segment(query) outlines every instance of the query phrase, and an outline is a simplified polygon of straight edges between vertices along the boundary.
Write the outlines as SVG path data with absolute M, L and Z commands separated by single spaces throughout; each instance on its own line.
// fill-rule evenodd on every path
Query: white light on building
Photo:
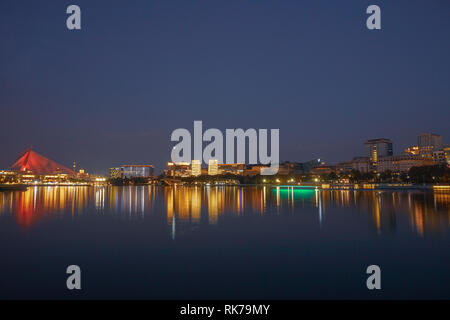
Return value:
M 192 160 L 191 165 L 191 172 L 192 176 L 197 176 L 201 175 L 201 161 L 199 160 Z
M 208 171 L 208 175 L 217 175 L 219 173 L 218 170 L 218 160 L 216 159 L 211 159 L 209 160 Z

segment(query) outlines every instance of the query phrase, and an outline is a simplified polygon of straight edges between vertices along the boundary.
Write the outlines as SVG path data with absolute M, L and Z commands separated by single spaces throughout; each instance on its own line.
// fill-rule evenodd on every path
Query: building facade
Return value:
M 127 178 L 142 177 L 152 177 L 153 175 L 153 166 L 151 165 L 124 165 L 122 166 L 123 172 L 123 177 Z
M 408 154 L 417 155 L 419 154 L 419 150 L 418 146 L 412 146 L 405 148 L 404 153 L 404 154 Z
M 116 167 L 114 168 L 110 168 L 109 171 L 111 180 L 112 179 L 118 179 L 122 178 L 122 169 L 120 167 Z
M 187 177 L 191 176 L 191 172 L 190 163 L 186 162 L 168 162 L 168 169 L 163 171 L 166 176 L 175 177 Z
M 372 139 L 368 140 L 365 144 L 368 158 L 370 158 L 372 169 L 377 170 L 377 163 L 379 157 L 385 157 L 393 155 L 393 145 L 391 139 L 382 138 L 377 139 Z
M 342 173 L 345 172 L 349 172 L 353 170 L 359 171 L 362 173 L 366 173 L 370 171 L 371 169 L 371 161 L 369 157 L 355 157 L 353 160 L 349 161 L 341 162 L 336 165 L 336 172 Z
M 312 169 L 311 169 L 310 173 L 314 175 L 331 174 L 329 173 L 335 172 L 335 168 L 336 167 L 327 165 L 324 165 L 316 167 Z
M 218 169 L 221 175 L 222 174 L 244 175 L 244 171 L 247 166 L 243 163 L 233 163 L 229 164 L 218 164 Z
M 445 154 L 444 150 L 436 150 L 438 151 L 433 151 L 432 157 L 435 164 L 445 164 L 447 163 Z
M 153 176 L 153 166 L 151 165 L 124 165 L 120 167 L 110 168 L 110 178 L 130 178 L 141 177 L 148 178 Z
M 407 172 L 411 168 L 416 166 L 420 166 L 433 165 L 433 160 L 425 158 L 420 155 L 408 155 L 404 154 L 406 155 L 402 155 L 383 157 L 379 157 L 377 167 L 378 172 L 390 171 L 398 173 L 403 172 Z
M 446 146 L 443 148 L 444 154 L 446 161 L 447 165 L 450 165 L 450 146 L 446 145 L 448 146 Z
M 221 172 L 219 172 L 218 164 L 218 160 L 216 159 L 211 159 L 209 160 L 208 169 L 208 175 L 217 175 Z
M 194 176 L 200 176 L 202 174 L 201 161 L 202 160 L 192 160 L 191 163 L 191 175 Z
M 436 134 L 428 133 L 424 133 L 418 136 L 418 144 L 419 154 L 426 158 L 431 159 L 433 158 L 433 152 L 435 151 L 442 150 L 443 146 L 443 141 L 442 136 Z

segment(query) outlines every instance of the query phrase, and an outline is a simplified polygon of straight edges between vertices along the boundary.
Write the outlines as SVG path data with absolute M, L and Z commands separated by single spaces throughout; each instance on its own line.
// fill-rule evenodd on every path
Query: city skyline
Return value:
M 202 119 L 207 127 L 226 128 L 280 128 L 280 160 L 307 161 L 313 158 L 322 158 L 333 164 L 364 153 L 361 144 L 371 138 L 390 137 L 399 150 L 415 143 L 415 136 L 422 132 L 437 132 L 448 142 L 450 131 L 447 123 L 450 113 L 448 84 L 450 45 L 445 39 L 450 30 L 450 23 L 445 14 L 450 8 L 450 3 L 438 2 L 431 6 L 420 2 L 400 1 L 395 4 L 383 3 L 383 29 L 372 32 L 365 27 L 367 2 L 339 3 L 276 3 L 263 1 L 257 5 L 245 3 L 229 3 L 219 6 L 203 1 L 197 3 L 175 2 L 171 3 L 139 1 L 133 6 L 118 3 L 105 14 L 103 4 L 79 1 L 83 14 L 83 29 L 75 31 L 66 30 L 65 4 L 54 2 L 54 6 L 29 3 L 1 2 L 0 7 L 2 52 L 0 82 L 0 146 L 0 168 L 8 168 L 19 153 L 30 146 L 68 166 L 76 159 L 78 165 L 93 173 L 106 174 L 108 168 L 128 163 L 152 163 L 159 173 L 170 158 L 170 133 L 176 128 L 189 126 L 194 120 Z
M 324 165 L 329 165 L 337 167 L 340 165 L 354 161 L 360 161 L 365 157 L 367 161 L 367 169 L 358 169 L 362 171 L 370 170 L 369 162 L 374 162 L 376 167 L 377 159 L 373 160 L 372 149 L 368 149 L 368 145 L 381 142 L 382 143 L 389 142 L 389 152 L 378 155 L 385 158 L 386 159 L 390 156 L 409 155 L 416 155 L 412 148 L 417 148 L 417 156 L 421 151 L 423 156 L 430 154 L 433 159 L 433 151 L 442 151 L 442 148 L 449 148 L 442 136 L 435 133 L 422 133 L 417 136 L 416 144 L 410 144 L 399 152 L 394 146 L 394 142 L 388 138 L 381 138 L 369 139 L 362 144 L 365 146 L 365 152 L 355 155 L 353 155 L 339 161 L 334 162 L 326 161 L 326 159 L 315 158 L 311 158 L 303 163 L 318 160 Z M 28 162 L 35 162 L 37 166 L 43 159 L 49 163 L 44 164 L 53 168 L 60 167 L 69 170 L 62 164 L 56 163 L 51 160 L 47 159 L 30 147 L 19 154 L 11 165 L 0 169 L 4 170 L 13 169 L 22 170 L 23 166 Z M 129 160 L 123 163 L 114 167 L 108 166 L 104 167 L 101 172 L 89 172 L 95 175 L 107 175 L 111 176 L 111 170 L 126 167 L 152 167 L 151 173 L 156 175 L 164 173 L 167 168 L 167 162 L 159 169 L 154 170 L 153 162 L 149 161 L 142 163 L 136 163 L 132 164 Z M 432 136 L 440 139 L 439 146 L 436 150 L 419 151 L 421 140 L 423 136 Z M 192 158 L 192 162 L 186 163 L 188 167 L 195 164 L 196 167 L 203 168 L 209 169 L 211 163 L 211 159 L 209 164 Z M 294 161 L 291 159 L 281 159 L 280 164 L 288 162 L 300 163 L 303 161 Z M 83 174 L 90 171 L 84 166 L 80 166 L 78 169 L 83 171 Z M 444 153 L 441 160 L 449 162 L 447 153 Z M 74 173 L 78 161 L 75 158 L 73 165 Z M 201 175 L 200 170 L 193 175 Z M 238 162 L 229 164 L 240 164 Z M 30 158 L 28 154 L 32 155 Z

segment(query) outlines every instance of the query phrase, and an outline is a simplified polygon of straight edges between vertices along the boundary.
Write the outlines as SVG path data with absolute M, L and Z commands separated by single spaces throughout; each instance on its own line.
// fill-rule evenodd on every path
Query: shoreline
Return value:
M 331 184 L 327 183 L 311 184 L 270 184 L 266 183 L 260 184 L 231 184 L 189 183 L 180 183 L 168 185 L 159 183 L 149 184 L 112 185 L 110 184 L 76 184 L 72 185 L 68 184 L 29 184 L 0 184 L 0 192 L 5 191 L 26 191 L 30 187 L 97 187 L 101 186 L 106 187 L 130 187 L 149 186 L 172 187 L 268 187 L 272 189 L 294 189 L 329 190 L 347 190 L 360 191 L 383 190 L 416 190 L 442 192 L 450 192 L 450 185 L 436 185 L 429 184 L 419 185 L 400 183 L 373 183 L 351 184 Z

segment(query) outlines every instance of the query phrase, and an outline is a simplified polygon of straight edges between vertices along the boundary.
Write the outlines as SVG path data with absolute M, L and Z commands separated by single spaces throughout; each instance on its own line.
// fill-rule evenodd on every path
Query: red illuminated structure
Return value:
M 36 152 L 29 148 L 22 154 L 18 158 L 15 162 L 10 168 L 14 170 L 25 171 L 30 171 L 34 173 L 39 175 L 62 174 L 67 174 L 73 176 L 77 174 L 72 170 L 45 157 Z

